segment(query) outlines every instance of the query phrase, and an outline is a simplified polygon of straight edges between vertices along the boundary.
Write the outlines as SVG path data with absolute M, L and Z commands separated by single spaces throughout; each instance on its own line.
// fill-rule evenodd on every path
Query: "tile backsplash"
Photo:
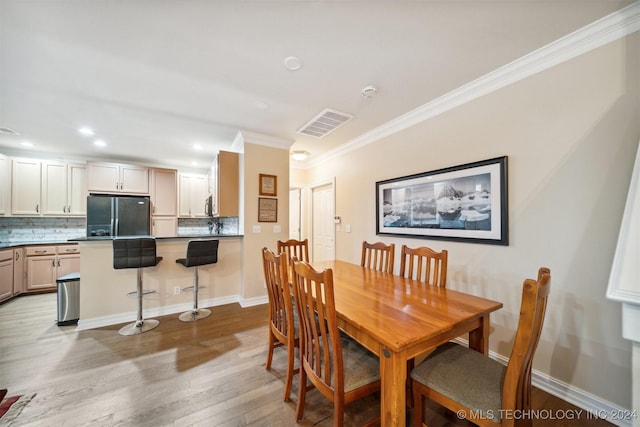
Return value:
M 86 218 L 35 217 L 0 217 L 0 242 L 5 243 L 19 242 L 62 241 L 72 238 L 84 237 L 86 233 Z M 210 218 L 179 218 L 178 223 L 178 235 L 190 235 L 207 234 L 210 230 Z M 238 217 L 224 217 L 222 218 L 215 218 L 211 221 L 215 231 L 222 235 L 238 235 Z
M 82 218 L 35 217 L 4 217 L 0 219 L 0 242 L 26 242 L 49 241 L 62 241 L 72 238 L 82 237 L 86 235 L 86 220 Z

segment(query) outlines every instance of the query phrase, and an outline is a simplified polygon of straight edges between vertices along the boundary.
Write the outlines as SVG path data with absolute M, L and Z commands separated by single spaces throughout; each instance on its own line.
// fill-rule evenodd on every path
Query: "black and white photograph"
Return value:
M 506 156 L 498 158 L 377 182 L 377 234 L 389 234 L 440 239 L 461 239 L 467 241 L 482 243 L 507 244 L 506 184 Z

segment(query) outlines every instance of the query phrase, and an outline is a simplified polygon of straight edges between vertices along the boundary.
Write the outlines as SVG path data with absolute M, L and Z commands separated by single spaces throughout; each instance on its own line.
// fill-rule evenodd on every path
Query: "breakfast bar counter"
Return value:
M 181 290 L 193 284 L 193 269 L 186 268 L 174 260 L 186 257 L 187 243 L 192 239 L 220 239 L 217 263 L 200 267 L 199 275 L 200 285 L 205 287 L 199 289 L 199 306 L 205 308 L 239 301 L 242 270 L 242 235 L 186 235 L 173 237 L 156 238 L 157 256 L 164 258 L 157 266 L 144 268 L 142 273 L 144 290 L 151 289 L 156 292 L 144 296 L 144 317 L 148 318 L 176 313 L 176 315 L 192 308 L 193 294 Z M 117 270 L 113 268 L 113 256 L 112 237 L 70 239 L 79 244 L 81 249 L 80 275 L 81 279 L 80 304 L 80 319 L 78 323 L 78 330 L 82 330 L 134 321 L 136 317 L 136 297 L 126 295 L 136 289 L 137 269 Z

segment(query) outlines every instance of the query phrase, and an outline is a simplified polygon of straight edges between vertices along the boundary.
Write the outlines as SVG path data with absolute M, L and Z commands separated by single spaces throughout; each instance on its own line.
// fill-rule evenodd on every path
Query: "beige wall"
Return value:
M 640 138 L 640 33 L 627 37 L 495 92 L 370 145 L 333 159 L 295 177 L 297 183 L 311 183 L 336 177 L 336 214 L 342 217 L 342 231 L 336 233 L 337 258 L 359 263 L 360 245 L 363 240 L 380 240 L 413 246 L 424 245 L 449 251 L 449 287 L 502 301 L 505 307 L 492 316 L 491 350 L 508 358 L 518 317 L 523 278 L 535 277 L 538 267 L 549 266 L 552 272 L 552 290 L 545 325 L 534 363 L 534 369 L 559 381 L 625 408 L 631 407 L 631 344 L 621 338 L 621 304 L 606 300 L 605 292 L 635 154 Z M 496 157 L 508 155 L 509 246 L 499 246 L 431 240 L 382 237 L 375 234 L 375 181 Z M 352 233 L 344 233 L 344 224 L 351 224 Z
M 277 240 L 288 240 L 289 210 L 289 150 L 269 147 L 261 145 L 253 144 L 249 141 L 244 142 L 244 197 L 243 282 L 243 288 L 240 292 L 243 299 L 248 300 L 255 298 L 266 297 L 266 291 L 262 266 L 261 249 L 266 246 L 275 251 Z M 278 206 L 277 223 L 258 222 L 258 198 L 263 196 L 259 196 L 259 176 L 261 174 L 277 175 L 277 194 Z M 255 234 L 253 230 L 253 226 L 260 226 L 261 231 Z M 280 232 L 274 231 L 274 226 L 280 226 Z

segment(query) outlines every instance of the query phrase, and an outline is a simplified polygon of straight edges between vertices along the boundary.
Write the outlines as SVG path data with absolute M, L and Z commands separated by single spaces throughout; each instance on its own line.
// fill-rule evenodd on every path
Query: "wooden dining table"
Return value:
M 502 303 L 445 288 L 428 285 L 414 280 L 366 268 L 359 265 L 337 260 L 312 262 L 316 270 L 333 269 L 335 301 L 339 327 L 345 332 L 378 356 L 380 360 L 381 392 L 381 426 L 406 426 L 406 397 L 407 361 L 452 339 L 468 333 L 470 347 L 484 354 L 488 354 L 488 341 L 490 329 L 490 313 L 501 308 Z

